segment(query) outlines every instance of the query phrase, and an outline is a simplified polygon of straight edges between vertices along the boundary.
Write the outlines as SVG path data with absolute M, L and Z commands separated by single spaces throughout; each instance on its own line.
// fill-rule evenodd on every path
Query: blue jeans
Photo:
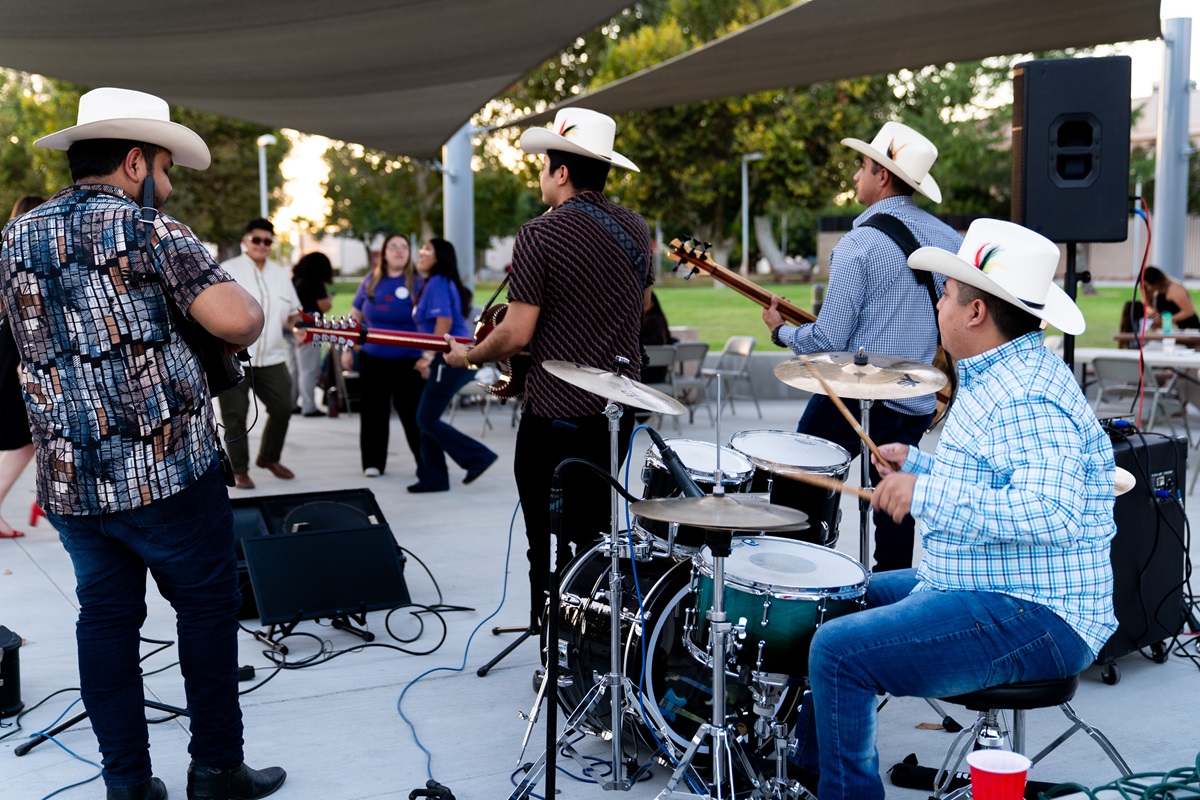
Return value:
M 430 375 L 421 396 L 417 411 L 417 422 L 421 435 L 421 455 L 417 470 L 418 484 L 429 489 L 444 490 L 449 488 L 449 478 L 446 461 L 447 455 L 468 472 L 484 469 L 499 457 L 490 448 L 441 420 L 441 416 L 449 406 L 457 392 L 474 377 L 475 371 L 465 368 L 453 368 L 445 363 L 442 354 L 437 354 L 430 367 Z
M 875 533 L 874 572 L 912 568 L 915 522 L 910 515 L 900 523 L 894 522 L 890 515 L 875 512 L 873 519 Z M 846 449 L 852 457 L 861 457 L 861 440 L 830 399 L 821 395 L 814 395 L 809 401 L 798 425 L 797 432 L 820 437 L 835 443 Z M 881 401 L 871 404 L 868 434 L 876 444 L 901 443 L 916 447 L 932 420 L 932 414 L 916 416 L 903 413 L 885 406 Z M 844 404 L 854 417 L 861 422 L 860 401 L 847 399 Z M 872 464 L 869 470 L 873 486 L 881 479 Z
M 813 638 L 809 663 L 811 693 L 806 695 L 797 723 L 796 761 L 805 769 L 820 773 L 819 800 L 885 798 L 876 749 L 877 694 L 931 698 L 952 696 L 1006 683 L 1064 678 L 1082 672 L 1095 658 L 1084 642 L 1063 620 L 1044 606 L 998 593 L 923 591 L 909 594 L 916 584 L 915 569 L 873 575 L 867 592 L 868 609 L 823 623 Z
M 74 565 L 80 609 L 77 632 L 81 695 L 103 754 L 103 776 L 107 786 L 124 787 L 144 782 L 152 776 L 139 656 L 139 632 L 148 612 L 145 600 L 147 568 L 176 613 L 179 658 L 192 734 L 189 751 L 195 761 L 211 767 L 235 767 L 243 761 L 242 719 L 237 694 L 237 611 L 240 606 L 233 541 L 232 512 L 220 468 L 216 463 L 196 483 L 169 497 L 135 509 L 94 516 L 48 515 Z

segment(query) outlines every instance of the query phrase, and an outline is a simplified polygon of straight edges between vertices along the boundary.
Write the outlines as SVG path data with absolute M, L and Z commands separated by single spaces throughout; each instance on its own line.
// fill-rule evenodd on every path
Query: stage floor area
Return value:
M 254 766 L 282 765 L 289 773 L 280 800 L 354 800 L 406 797 L 432 775 L 460 800 L 501 800 L 511 794 L 520 762 L 537 759 L 546 737 L 539 722 L 525 757 L 518 759 L 540 654 L 537 640 L 526 641 L 482 679 L 475 671 L 513 639 L 491 634 L 492 626 L 525 624 L 528 605 L 526 546 L 512 471 L 515 434 L 508 406 L 493 406 L 484 441 L 501 455 L 499 461 L 474 484 L 462 486 L 463 471 L 451 465 L 451 492 L 413 495 L 404 490 L 416 477 L 398 422 L 393 424 L 386 475 L 364 478 L 358 451 L 359 419 L 353 414 L 331 419 L 293 416 L 282 461 L 298 475 L 290 482 L 252 468 L 256 491 L 231 490 L 239 498 L 366 488 L 372 492 L 398 543 L 410 553 L 404 577 L 414 602 L 468 607 L 473 610 L 444 612 L 445 639 L 432 655 L 411 654 L 432 649 L 443 636 L 436 618 L 423 614 L 424 627 L 402 610 L 391 615 L 390 631 L 413 642 L 399 643 L 385 628 L 385 611 L 372 612 L 367 619 L 377 643 L 411 651 L 362 646 L 362 639 L 322 622 L 302 622 L 288 642 L 290 663 L 337 654 L 336 658 L 274 675 L 262 643 L 246 633 L 240 636 L 240 663 L 256 668 L 243 700 L 247 762 Z M 21 698 L 28 707 L 78 682 L 73 629 L 77 612 L 70 561 L 47 522 L 27 529 L 25 515 L 34 496 L 32 468 L 23 475 L 4 506 L 5 517 L 29 535 L 0 542 L 0 623 L 27 640 L 20 650 Z M 1119 659 L 1121 681 L 1106 686 L 1097 666 L 1086 671 L 1073 706 L 1083 719 L 1104 731 L 1135 772 L 1166 770 L 1194 764 L 1200 743 L 1196 735 L 1200 674 L 1195 663 L 1174 654 L 1160 665 L 1134 652 Z M 66 690 L 23 718 L 24 731 L 0 741 L 0 780 L 5 798 L 40 798 L 99 772 L 48 741 L 19 759 L 13 752 L 28 733 L 50 726 L 79 695 Z M 880 772 L 914 753 L 922 765 L 938 766 L 954 736 L 930 726 L 940 721 L 923 699 L 892 699 L 879 716 Z M 1034 769 L 1030 779 L 1095 786 L 1117 777 L 1117 770 L 1087 736 L 1079 732 Z M 188 734 L 185 721 L 175 720 L 150 726 L 153 764 L 174 798 L 184 798 Z M 805 401 L 763 401 L 761 420 L 745 400 L 721 420 L 720 440 L 745 429 L 793 430 Z M 169 647 L 144 661 L 146 697 L 168 704 L 184 703 L 175 647 Z M 1069 726 L 1064 716 L 1054 708 L 1029 714 L 1028 749 L 1035 753 Z M 571 798 L 598 798 L 606 793 L 571 763 L 560 759 L 559 794 Z M 175 638 L 172 610 L 152 587 L 144 637 L 167 640 Z M 665 437 L 716 442 L 716 430 L 702 409 L 693 424 L 657 426 Z M 60 745 L 87 759 L 99 761 L 95 740 L 86 721 L 59 736 Z M 857 501 L 845 498 L 838 551 L 858 557 Z M 627 795 L 650 799 L 661 791 L 670 772 L 656 765 Z M 641 464 L 650 439 L 641 431 L 632 448 L 631 491 L 641 496 Z M 460 410 L 453 424 L 474 435 L 481 433 L 481 410 L 471 407 Z M 575 744 L 583 755 L 607 762 L 609 743 L 590 736 Z M 64 798 L 101 798 L 100 780 L 57 795 Z M 885 774 L 888 796 L 916 800 L 931 792 L 893 787 Z M 954 719 L 969 724 L 974 712 L 947 706 Z M 858 484 L 856 461 L 849 481 Z

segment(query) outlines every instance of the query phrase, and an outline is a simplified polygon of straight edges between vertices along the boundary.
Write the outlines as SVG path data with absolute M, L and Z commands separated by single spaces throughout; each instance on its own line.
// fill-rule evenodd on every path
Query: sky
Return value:
M 293 150 L 281 167 L 285 180 L 285 189 L 292 201 L 276 211 L 272 219 L 280 229 L 286 230 L 295 227 L 293 220 L 299 216 L 315 222 L 324 219 L 326 203 L 321 188 L 328 171 L 321 156 L 331 142 L 323 137 L 306 135 L 288 131 L 293 140 Z M 1099 54 L 1104 55 L 1112 53 L 1129 55 L 1132 60 L 1132 98 L 1148 97 L 1161 76 L 1163 60 L 1163 44 L 1161 39 L 1122 44 L 1100 49 Z M 1192 18 L 1190 74 L 1193 81 L 1200 83 L 1200 0 L 1162 0 L 1159 16 L 1163 19 L 1186 17 Z

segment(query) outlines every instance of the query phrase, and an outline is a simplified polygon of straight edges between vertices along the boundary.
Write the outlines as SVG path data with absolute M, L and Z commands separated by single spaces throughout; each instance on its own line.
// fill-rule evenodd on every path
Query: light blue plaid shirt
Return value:
M 956 253 L 963 239 L 955 230 L 917 207 L 910 196 L 893 196 L 874 203 L 854 220 L 853 229 L 842 238 L 832 251 L 828 289 L 817 321 L 797 327 L 783 326 L 778 339 L 795 353 L 856 351 L 861 347 L 870 353 L 932 363 L 937 345 L 936 316 L 926 288 L 917 281 L 902 250 L 881 230 L 859 227 L 867 218 L 885 212 L 904 222 L 922 246 L 934 246 Z M 910 415 L 930 414 L 936 406 L 933 394 L 899 401 L 887 400 L 883 404 Z M 934 274 L 939 295 L 945 278 Z
M 1118 627 L 1112 603 L 1113 583 L 1109 548 L 1116 529 L 1113 515 L 1115 463 L 1111 444 L 1062 359 L 1044 347 L 1041 332 L 1035 332 L 958 363 L 960 386 L 935 456 L 912 448 L 902 470 L 917 474 L 910 511 L 921 523 L 925 554 L 918 571 L 918 590 L 971 590 L 996 592 L 1042 604 L 1056 613 L 1078 633 L 1095 655 Z

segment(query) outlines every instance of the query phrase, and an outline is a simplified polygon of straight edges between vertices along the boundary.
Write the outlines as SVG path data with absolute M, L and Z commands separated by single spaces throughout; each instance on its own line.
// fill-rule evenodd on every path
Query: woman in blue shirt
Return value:
M 362 468 L 366 477 L 379 477 L 386 468 L 391 409 L 395 407 L 403 426 L 407 442 L 419 470 L 421 448 L 417 412 L 425 381 L 416 368 L 422 350 L 382 344 L 365 343 L 358 348 L 358 370 L 360 374 L 360 447 Z M 403 235 L 393 234 L 386 238 L 378 260 L 359 288 L 353 302 L 352 317 L 369 328 L 416 332 L 416 325 L 413 319 L 415 298 L 422 284 L 412 263 L 409 242 Z M 348 350 L 342 353 L 343 369 L 353 368 L 353 356 Z
M 421 458 L 418 468 L 418 482 L 408 487 L 409 492 L 417 493 L 445 491 L 449 489 L 449 477 L 446 462 L 446 454 L 466 471 L 464 483 L 469 484 L 479 477 L 499 457 L 492 450 L 440 419 L 456 394 L 474 375 L 471 369 L 449 367 L 440 352 L 426 352 L 417 363 L 417 369 L 428 381 L 416 415 L 421 434 Z M 425 282 L 418 294 L 414 318 L 419 331 L 439 335 L 470 336 L 466 317 L 470 312 L 471 295 L 464 287 L 459 276 L 455 251 L 450 242 L 435 237 L 420 249 L 417 268 Z

